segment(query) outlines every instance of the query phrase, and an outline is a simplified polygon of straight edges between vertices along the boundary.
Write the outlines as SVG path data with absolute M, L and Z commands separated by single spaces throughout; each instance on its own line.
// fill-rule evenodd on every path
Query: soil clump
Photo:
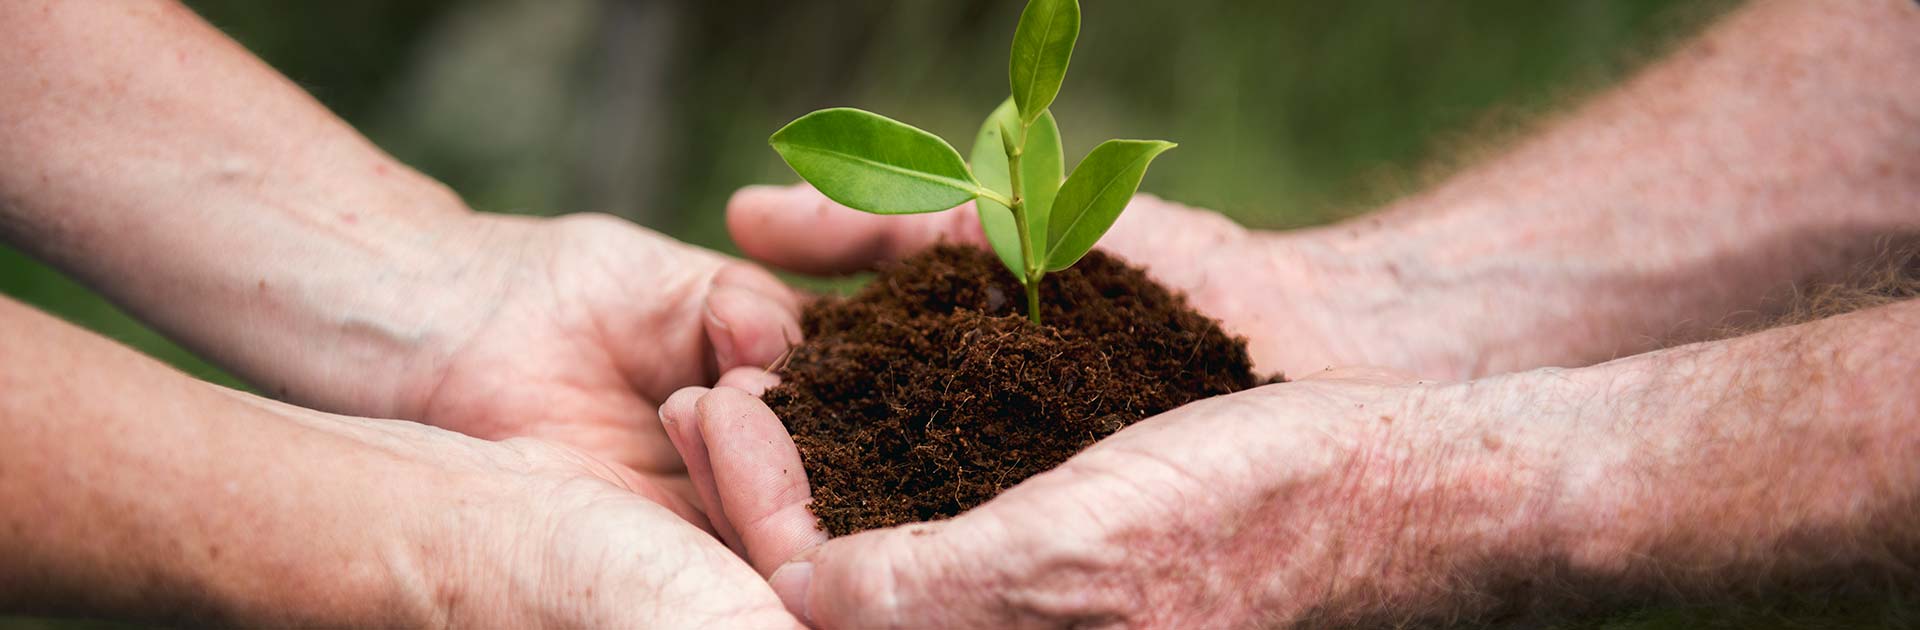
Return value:
M 989 251 L 941 245 L 888 267 L 854 296 L 823 298 L 802 314 L 806 339 L 778 370 L 784 382 L 764 395 L 794 438 L 812 486 L 811 508 L 831 535 L 954 516 L 1063 461 L 1098 440 L 1140 420 L 1196 400 L 1247 389 L 1268 381 L 1254 377 L 1245 341 L 1223 331 L 1217 322 L 1190 309 L 1182 298 L 1118 259 L 1095 250 L 1070 269 L 1045 275 L 1041 289 L 1043 326 L 1026 320 L 1023 288 Z

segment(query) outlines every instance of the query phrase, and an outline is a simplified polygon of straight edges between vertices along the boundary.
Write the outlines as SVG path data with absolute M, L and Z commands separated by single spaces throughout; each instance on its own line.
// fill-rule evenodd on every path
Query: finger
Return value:
M 903 258 L 941 241 L 984 247 L 985 239 L 972 204 L 964 204 L 954 211 L 886 217 L 857 211 L 833 202 L 808 185 L 779 186 L 750 186 L 735 193 L 728 206 L 728 226 L 733 239 L 749 257 L 783 269 L 812 274 L 837 274 L 869 269 L 882 262 Z M 1250 231 L 1219 214 L 1163 200 L 1152 195 L 1136 195 L 1100 244 L 1101 248 L 1148 268 L 1178 288 L 1189 290 L 1205 279 L 1189 268 L 1194 253 L 1249 241 Z
M 709 392 L 708 388 L 690 387 L 675 392 L 661 407 L 662 424 L 670 440 L 686 465 L 688 477 L 694 488 L 711 529 L 738 555 L 745 558 L 745 549 L 737 532 L 725 517 L 706 446 L 698 429 L 697 401 Z
M 713 279 L 708 290 L 702 318 L 705 332 L 713 349 L 719 370 L 723 372 L 742 366 L 767 367 L 802 339 L 799 324 L 800 296 L 763 270 L 745 265 L 734 265 L 722 269 Z
M 807 506 L 812 496 L 798 451 L 783 424 L 765 404 L 745 391 L 721 386 L 709 392 L 697 402 L 700 426 L 725 518 L 739 534 L 749 561 L 764 576 L 805 550 L 825 542 L 827 538 Z
M 722 375 L 716 386 L 741 390 L 755 397 L 759 397 L 768 389 L 779 384 L 779 377 L 759 367 L 750 367 L 744 366 L 733 369 Z
M 833 202 L 808 185 L 781 186 L 749 186 L 735 193 L 729 202 L 727 212 L 728 227 L 733 239 L 749 257 L 783 269 L 809 274 L 830 275 L 870 269 L 879 263 L 905 257 L 942 241 L 980 246 L 986 242 L 972 204 L 964 204 L 954 211 L 910 215 L 882 216 L 857 211 Z
M 983 505 L 951 519 L 868 531 L 834 539 L 806 551 L 773 572 L 768 581 L 790 611 L 819 628 L 1013 627 L 1114 626 L 1129 625 L 1129 612 L 1141 605 L 1136 591 L 1112 588 L 1111 576 L 1133 574 L 1129 550 L 1113 544 L 1098 516 L 1112 514 L 1102 492 L 1077 490 L 1087 479 L 1063 473 L 1036 487 L 1033 479 Z
M 1170 263 L 1190 262 L 1197 252 L 1218 253 L 1219 248 L 1232 246 L 1246 241 L 1250 234 L 1248 230 L 1219 213 L 1167 201 L 1153 195 L 1141 193 L 1134 196 L 1126 209 L 1100 241 L 1100 247 L 1155 270 Z
M 791 311 L 797 311 L 804 302 L 803 295 L 762 268 L 748 263 L 733 261 L 718 271 L 711 282 L 714 286 L 744 289 L 766 297 L 782 308 Z
M 946 543 L 939 523 L 927 523 L 869 531 L 831 540 L 808 551 L 794 561 L 776 568 L 768 582 L 790 612 L 813 627 L 822 628 L 1009 626 L 989 602 L 977 601 L 975 596 L 1003 597 L 959 569 L 964 561 L 989 562 L 996 553 L 974 558 Z

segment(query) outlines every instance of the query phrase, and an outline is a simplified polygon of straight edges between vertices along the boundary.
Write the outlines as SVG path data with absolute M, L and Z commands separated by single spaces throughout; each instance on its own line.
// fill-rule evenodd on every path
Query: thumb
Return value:
M 783 424 L 766 405 L 746 391 L 723 386 L 709 391 L 694 403 L 694 422 L 684 426 L 692 433 L 688 442 L 701 442 L 711 478 L 709 484 L 722 516 L 715 518 L 732 529 L 747 560 L 765 576 L 785 561 L 827 540 L 807 506 L 811 497 L 801 458 Z
M 703 308 L 703 326 L 721 374 L 738 367 L 767 367 L 803 338 L 799 324 L 800 299 L 797 293 L 763 270 L 743 263 L 734 263 L 722 268 L 710 282 Z
M 903 258 L 942 241 L 984 247 L 985 237 L 971 202 L 952 211 L 907 215 L 882 216 L 861 212 L 833 202 L 807 184 L 789 186 L 750 186 L 737 191 L 727 204 L 727 222 L 733 240 L 751 258 L 782 269 L 816 275 L 842 274 L 869 269 L 882 262 Z
M 1051 614 L 1053 607 L 1043 602 L 1056 595 L 1032 579 L 1040 565 L 1024 555 L 1019 541 L 1004 539 L 1004 527 L 971 522 L 966 515 L 953 520 L 914 524 L 864 532 L 833 539 L 806 551 L 774 571 L 768 580 L 790 612 L 815 628 L 919 628 L 1072 625 Z
M 902 540 L 916 536 L 905 529 L 895 528 L 864 532 L 827 541 L 774 570 L 768 580 L 789 611 L 815 629 L 934 627 L 945 625 L 928 623 L 932 607 L 944 603 L 933 590 L 933 578 L 925 574 L 913 541 Z M 930 525 L 908 526 L 921 529 Z

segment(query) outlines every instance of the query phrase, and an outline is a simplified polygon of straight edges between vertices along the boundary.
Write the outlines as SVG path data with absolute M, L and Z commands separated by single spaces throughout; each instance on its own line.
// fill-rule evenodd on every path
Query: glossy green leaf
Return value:
M 1112 225 L 1134 194 L 1150 162 L 1161 153 L 1176 146 L 1171 142 L 1134 140 L 1108 140 L 1097 147 L 1077 166 L 1061 187 L 1054 201 L 1047 231 L 1047 271 L 1057 271 L 1069 267 L 1085 255 Z
M 1006 268 L 1017 278 L 1025 282 L 1022 253 L 1019 243 L 1017 230 L 1011 210 L 997 203 L 981 198 L 976 200 L 980 220 L 991 248 Z
M 1080 8 L 1077 0 L 1030 0 L 1023 12 L 1017 27 L 1011 52 L 1009 71 L 1012 94 L 1022 121 L 1029 123 L 1035 121 L 1048 109 L 1060 90 L 1080 27 Z
M 863 211 L 882 214 L 922 213 L 948 209 L 972 199 L 979 188 L 956 150 L 933 134 L 873 113 L 851 108 L 836 108 L 813 112 L 793 121 L 772 135 L 770 143 L 794 171 L 832 200 Z
M 1052 114 L 1045 113 L 1029 130 L 1022 161 L 1023 203 L 1036 258 L 1044 262 L 1047 218 L 1064 171 L 1060 134 Z M 1009 169 L 1002 129 L 1018 130 L 1019 122 L 1015 103 L 1010 99 L 1001 104 L 982 124 L 976 136 L 971 155 L 974 174 L 979 184 L 1011 198 Z M 989 242 L 1002 261 L 1018 277 L 1024 277 L 1017 226 L 1010 210 L 994 201 L 982 197 L 976 203 Z

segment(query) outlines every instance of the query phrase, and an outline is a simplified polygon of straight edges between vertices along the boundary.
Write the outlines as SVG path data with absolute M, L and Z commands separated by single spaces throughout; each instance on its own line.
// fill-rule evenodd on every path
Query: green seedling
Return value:
M 1011 96 L 986 118 L 975 138 L 969 165 L 950 144 L 933 134 L 870 112 L 849 108 L 824 109 L 800 117 L 773 134 L 769 142 L 795 172 L 835 202 L 874 214 L 906 214 L 942 211 L 974 200 L 988 241 L 1000 259 L 1025 287 L 1029 319 L 1040 323 L 1038 286 L 1045 273 L 1066 269 L 1083 257 L 1113 224 L 1137 188 L 1151 160 L 1175 144 L 1157 140 L 1109 140 L 1097 146 L 1065 177 L 1060 131 L 1049 109 L 1062 84 L 1080 27 L 1078 0 L 1029 0 L 1016 29 L 1009 67 Z

